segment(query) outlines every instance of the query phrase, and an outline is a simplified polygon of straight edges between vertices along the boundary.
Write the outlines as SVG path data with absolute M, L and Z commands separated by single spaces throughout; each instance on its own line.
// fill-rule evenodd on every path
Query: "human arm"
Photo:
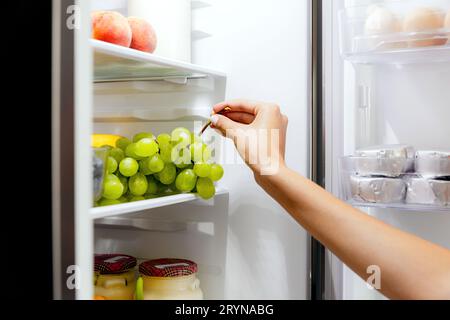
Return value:
M 378 220 L 341 201 L 316 184 L 288 168 L 284 162 L 285 139 L 287 120 L 276 105 L 249 101 L 236 100 L 222 103 L 214 106 L 214 112 L 219 112 L 227 105 L 232 111 L 223 115 L 218 115 L 213 119 L 214 127 L 237 143 L 240 134 L 244 134 L 249 130 L 257 130 L 261 129 L 280 130 L 278 149 L 274 150 L 273 145 L 268 147 L 270 154 L 274 155 L 279 166 L 274 174 L 266 175 L 261 173 L 262 166 L 258 163 L 248 163 L 253 151 L 249 145 L 237 146 L 238 151 L 253 171 L 258 184 L 287 210 L 295 220 L 299 223 L 312 235 L 328 248 L 363 279 L 368 277 L 367 270 L 368 266 L 378 266 L 381 271 L 381 284 L 380 291 L 389 298 L 398 299 L 450 299 L 450 250 L 444 248 L 413 235 L 402 231 Z

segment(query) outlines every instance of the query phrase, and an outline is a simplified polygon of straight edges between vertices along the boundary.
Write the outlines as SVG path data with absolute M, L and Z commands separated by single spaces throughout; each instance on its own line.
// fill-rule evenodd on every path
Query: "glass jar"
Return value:
M 103 254 L 101 255 L 95 255 L 94 272 L 94 292 L 96 300 L 133 300 L 136 286 L 136 276 L 135 272 L 136 260 L 135 258 L 127 255 L 111 254 Z
M 107 300 L 133 300 L 136 285 L 135 274 L 135 270 L 131 270 L 125 273 L 113 274 L 105 274 L 95 273 L 94 288 L 95 295 L 97 299 L 101 297 Z
M 144 300 L 199 300 L 203 299 L 203 293 L 200 287 L 200 282 L 197 276 L 197 264 L 189 260 L 181 259 L 159 259 L 146 261 L 140 264 L 139 271 L 143 280 L 143 291 L 142 295 Z

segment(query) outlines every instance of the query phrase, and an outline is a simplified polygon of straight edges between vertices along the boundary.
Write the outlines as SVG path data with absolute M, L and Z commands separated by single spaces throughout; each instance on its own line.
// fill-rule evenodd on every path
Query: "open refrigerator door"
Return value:
M 275 87 L 281 79 L 297 90 L 283 96 L 285 110 L 298 125 L 291 132 L 289 140 L 299 147 L 288 154 L 288 159 L 296 169 L 308 176 L 308 86 L 308 48 L 302 44 L 307 41 L 307 5 L 291 1 L 296 7 L 291 13 L 289 6 L 279 7 L 268 34 L 260 34 L 276 1 L 271 1 L 259 6 L 261 13 L 250 22 L 245 17 L 253 14 L 256 2 L 242 5 L 240 1 L 170 1 L 190 17 L 183 20 L 183 26 L 191 24 L 190 43 L 173 51 L 166 42 L 161 51 L 153 53 L 91 38 L 92 11 L 115 11 L 107 19 L 116 19 L 140 12 L 138 5 L 144 6 L 143 16 L 159 1 L 81 0 L 59 2 L 54 7 L 54 84 L 53 93 L 58 98 L 54 102 L 54 194 L 62 195 L 54 199 L 53 213 L 54 231 L 54 291 L 56 299 L 103 299 L 109 296 L 135 298 L 150 297 L 134 291 L 136 287 L 152 287 L 154 292 L 164 292 L 167 284 L 173 290 L 182 286 L 190 297 L 209 299 L 229 299 L 306 298 L 308 286 L 308 264 L 307 234 L 271 199 L 257 186 L 250 171 L 235 151 L 233 144 L 212 130 L 207 130 L 201 137 L 201 155 L 223 166 L 225 174 L 213 178 L 212 170 L 205 179 L 214 180 L 214 194 L 202 197 L 198 180 L 192 186 L 188 176 L 178 184 L 178 178 L 184 170 L 195 170 L 194 163 L 170 165 L 176 175 L 175 181 L 166 177 L 158 163 L 164 162 L 163 169 L 170 166 L 162 154 L 165 137 L 182 145 L 189 138 L 188 149 L 177 154 L 181 157 L 191 153 L 191 145 L 199 139 L 191 133 L 198 133 L 209 117 L 213 105 L 228 98 L 250 94 L 261 99 L 275 100 L 281 93 L 273 91 L 273 97 L 267 96 L 267 87 Z M 155 277 L 169 277 L 174 273 L 185 276 L 196 275 L 192 281 L 172 283 L 155 281 Z M 277 38 L 279 21 L 287 19 L 294 25 L 286 26 L 286 37 Z M 227 14 L 233 12 L 242 16 L 230 30 L 226 23 Z M 79 26 L 64 28 L 73 15 L 79 15 Z M 261 73 L 275 75 L 267 80 L 264 86 L 255 86 L 261 78 Z M 170 22 L 158 21 L 160 30 L 172 31 Z M 229 52 L 230 43 L 239 44 L 244 52 Z M 267 36 L 275 42 L 273 50 L 261 50 L 267 45 Z M 272 59 L 283 60 L 279 65 L 260 67 Z M 169 39 L 159 30 L 159 43 Z M 168 21 L 176 17 L 165 7 Z M 293 48 L 291 38 L 299 36 L 298 44 Z M 165 294 L 151 298 L 177 298 Z M 156 142 L 159 152 L 151 152 Z M 228 72 L 216 71 L 216 66 Z
M 450 185 L 450 129 L 447 123 L 450 116 L 448 85 L 450 81 L 450 1 L 347 1 L 323 1 L 323 96 L 325 117 L 326 186 L 328 190 L 354 206 L 387 223 L 450 249 Z M 382 295 L 340 262 L 334 255 L 326 253 L 326 297 L 330 299 L 386 299 Z M 368 280 L 372 271 L 368 269 Z

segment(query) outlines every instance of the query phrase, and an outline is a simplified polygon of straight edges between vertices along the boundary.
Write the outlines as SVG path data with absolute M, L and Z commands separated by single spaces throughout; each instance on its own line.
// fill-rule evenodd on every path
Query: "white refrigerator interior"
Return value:
M 364 5 L 377 4 L 397 12 L 427 5 L 442 9 L 443 13 L 450 10 L 450 1 L 342 1 L 328 1 L 325 10 L 325 92 L 327 119 L 327 153 L 328 157 L 327 188 L 338 196 L 342 195 L 338 158 L 352 154 L 356 149 L 372 146 L 390 144 L 409 144 L 420 150 L 450 150 L 450 128 L 447 123 L 450 118 L 450 44 L 443 40 L 439 46 L 397 50 L 387 50 L 382 54 L 378 52 L 355 54 L 345 61 L 342 55 L 343 43 L 341 31 L 345 33 L 344 28 L 339 28 L 339 21 L 338 17 L 344 9 L 354 10 L 356 4 L 358 9 L 364 10 Z M 447 207 L 440 210 L 426 209 L 377 208 L 361 207 L 367 213 L 405 231 L 409 232 L 450 249 L 450 209 Z M 355 299 L 386 299 L 381 294 L 367 286 L 365 282 L 345 266 L 341 264 L 337 258 L 328 253 L 327 257 L 331 275 L 328 279 L 328 298 Z
M 309 12 L 308 1 L 286 0 L 281 1 L 269 0 L 226 1 L 211 0 L 202 2 L 192 1 L 192 24 L 191 65 L 156 56 L 151 58 L 152 63 L 180 70 L 186 75 L 184 80 L 180 77 L 147 81 L 116 81 L 117 78 L 131 76 L 120 65 L 125 65 L 130 57 L 139 61 L 134 70 L 139 73 L 139 66 L 147 66 L 147 55 L 130 54 L 103 43 L 90 40 L 90 46 L 94 48 L 94 65 L 96 81 L 93 87 L 93 132 L 131 136 L 135 133 L 150 130 L 155 134 L 167 132 L 178 126 L 185 126 L 192 130 L 198 130 L 207 118 L 213 105 L 225 99 L 242 98 L 277 102 L 290 121 L 287 143 L 287 161 L 290 167 L 307 176 L 309 172 L 309 123 L 308 116 L 309 94 Z M 188 195 L 179 195 L 167 200 L 148 200 L 142 205 L 135 204 L 119 205 L 121 209 L 93 208 L 90 213 L 94 226 L 94 240 L 93 253 L 120 253 L 134 255 L 139 260 L 170 257 L 191 259 L 199 264 L 199 281 L 207 299 L 307 299 L 308 286 L 308 237 L 306 232 L 273 200 L 255 183 L 251 172 L 235 153 L 234 146 L 209 130 L 208 136 L 214 140 L 219 163 L 224 163 L 225 175 L 219 184 L 217 194 L 213 200 L 202 201 Z M 94 9 L 114 9 L 126 14 L 126 1 L 110 2 L 104 0 L 94 2 Z M 86 244 L 81 238 L 76 240 L 81 243 Z

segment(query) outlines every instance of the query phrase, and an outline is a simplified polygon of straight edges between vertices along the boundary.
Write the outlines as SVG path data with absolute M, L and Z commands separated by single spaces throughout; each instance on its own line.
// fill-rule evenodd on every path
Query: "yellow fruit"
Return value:
M 94 300 L 107 300 L 105 297 L 96 295 L 94 296 Z
M 115 144 L 118 139 L 123 138 L 123 137 L 118 135 L 102 134 L 93 134 L 92 137 L 92 147 L 100 147 L 106 145 L 108 145 L 115 148 Z

